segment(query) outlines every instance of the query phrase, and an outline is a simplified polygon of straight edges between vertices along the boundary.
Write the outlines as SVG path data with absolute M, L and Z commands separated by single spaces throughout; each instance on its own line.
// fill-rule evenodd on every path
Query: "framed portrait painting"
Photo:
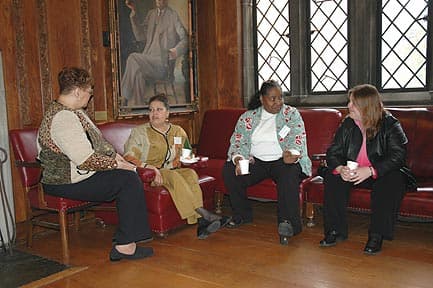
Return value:
M 163 93 L 167 95 L 172 111 L 177 112 L 194 111 L 197 105 L 196 92 L 196 57 L 193 45 L 195 0 L 110 0 L 110 17 L 111 45 L 113 69 L 113 89 L 115 113 L 117 117 L 140 115 L 148 113 L 148 101 L 152 96 Z

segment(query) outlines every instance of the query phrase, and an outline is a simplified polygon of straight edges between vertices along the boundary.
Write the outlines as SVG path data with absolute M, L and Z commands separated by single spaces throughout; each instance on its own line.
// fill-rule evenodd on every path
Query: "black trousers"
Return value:
M 43 185 L 44 190 L 47 194 L 77 200 L 96 202 L 110 202 L 116 199 L 117 213 L 118 211 L 119 224 L 114 236 L 117 244 L 126 244 L 146 239 L 152 237 L 148 222 L 147 210 L 142 183 L 136 172 L 120 169 L 99 171 L 87 179 L 77 183 L 60 185 Z
M 393 240 L 394 228 L 402 198 L 406 189 L 406 176 L 397 169 L 375 180 L 370 178 L 355 186 L 353 183 L 344 181 L 339 175 L 334 175 L 328 170 L 324 181 L 325 185 L 324 196 L 324 209 L 323 213 L 324 221 L 324 229 L 325 235 L 334 229 L 340 234 L 347 237 L 348 233 L 348 227 L 346 215 L 346 209 L 350 196 L 351 187 L 356 187 L 372 189 L 371 196 L 371 215 L 369 233 L 380 234 L 384 239 Z
M 235 165 L 230 161 L 226 162 L 223 168 L 223 176 L 225 185 L 230 194 L 230 200 L 234 218 L 241 218 L 245 221 L 250 222 L 253 218 L 252 209 L 247 199 L 247 187 L 254 185 L 268 178 L 272 179 L 277 184 L 278 202 L 277 207 L 278 223 L 288 219 L 292 224 L 295 234 L 301 232 L 302 226 L 300 217 L 299 196 L 299 185 L 302 174 L 301 168 L 299 164 L 285 164 L 282 159 L 267 162 L 256 159 L 254 163 L 250 165 L 250 174 L 237 176 L 235 174 Z

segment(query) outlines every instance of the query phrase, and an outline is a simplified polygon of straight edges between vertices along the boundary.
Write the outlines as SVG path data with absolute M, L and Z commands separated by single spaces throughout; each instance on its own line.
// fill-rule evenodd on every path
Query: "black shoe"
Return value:
M 232 220 L 231 217 L 227 216 L 222 216 L 220 220 L 219 219 L 220 223 L 220 226 L 221 228 L 227 226 L 230 221 Z
M 370 234 L 367 243 L 364 249 L 364 253 L 370 255 L 374 255 L 380 252 L 382 247 L 383 237 L 379 234 Z
M 111 261 L 119 261 L 122 259 L 127 259 L 131 260 L 138 259 L 142 259 L 153 255 L 153 248 L 149 247 L 144 247 L 136 246 L 136 250 L 135 250 L 134 254 L 128 255 L 129 254 L 124 254 L 120 252 L 114 247 L 112 249 L 110 253 L 110 257 L 109 257 Z
M 197 230 L 197 235 L 198 239 L 202 240 L 207 238 L 210 234 L 216 232 L 221 226 L 220 218 L 211 222 L 206 220 L 202 218 L 199 218 Z
M 326 234 L 324 239 L 319 242 L 319 245 L 322 247 L 329 247 L 334 246 L 339 242 L 343 241 L 347 239 L 347 237 L 345 236 L 340 235 L 337 231 L 333 230 L 332 231 Z
M 283 245 L 288 245 L 289 238 L 290 238 L 294 235 L 293 228 L 290 222 L 291 221 L 286 221 L 279 223 L 278 229 L 278 233 L 280 237 L 280 244 Z

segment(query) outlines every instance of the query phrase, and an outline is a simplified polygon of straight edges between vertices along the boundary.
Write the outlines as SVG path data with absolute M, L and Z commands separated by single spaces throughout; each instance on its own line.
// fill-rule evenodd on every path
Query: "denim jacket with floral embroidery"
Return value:
M 296 108 L 284 104 L 282 108 L 276 117 L 276 136 L 282 150 L 295 149 L 301 152 L 301 157 L 299 163 L 305 175 L 310 176 L 311 174 L 311 161 L 308 156 L 306 133 L 303 120 L 299 112 Z M 262 106 L 253 110 L 249 110 L 243 113 L 239 118 L 230 140 L 230 145 L 228 153 L 228 161 L 232 160 L 233 156 L 237 155 L 241 155 L 247 160 L 250 156 L 252 134 L 259 124 L 263 108 Z M 283 138 L 279 133 L 285 125 L 289 128 L 289 131 Z

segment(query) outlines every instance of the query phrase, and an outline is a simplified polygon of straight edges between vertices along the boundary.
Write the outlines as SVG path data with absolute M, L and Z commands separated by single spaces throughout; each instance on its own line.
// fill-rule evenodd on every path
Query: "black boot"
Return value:
M 380 252 L 382 247 L 383 238 L 382 235 L 374 233 L 370 233 L 369 236 L 368 240 L 364 249 L 364 253 L 370 255 L 374 255 Z
M 319 242 L 319 245 L 322 247 L 328 247 L 335 246 L 337 242 L 339 242 L 343 241 L 347 239 L 347 237 L 340 235 L 337 231 L 333 230 L 326 234 L 324 239 Z

